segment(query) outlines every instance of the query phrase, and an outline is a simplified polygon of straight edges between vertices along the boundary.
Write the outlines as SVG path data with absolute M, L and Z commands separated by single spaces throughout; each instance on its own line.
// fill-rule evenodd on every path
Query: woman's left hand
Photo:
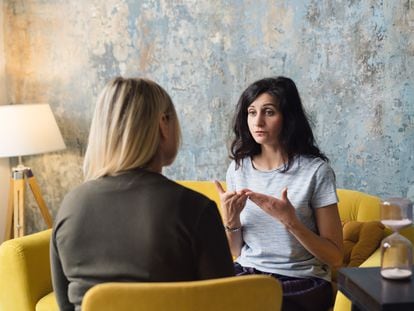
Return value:
M 252 202 L 253 202 L 257 205 L 264 211 L 273 217 L 277 219 L 286 226 L 290 225 L 293 222 L 298 220 L 295 211 L 295 209 L 288 199 L 287 192 L 288 192 L 287 188 L 283 188 L 281 195 L 281 198 L 279 199 L 275 197 L 251 191 L 247 191 L 246 194 Z
M 331 205 L 316 209 L 315 215 L 319 233 L 317 234 L 302 224 L 296 214 L 295 209 L 287 197 L 287 187 L 282 192 L 280 199 L 267 195 L 250 191 L 245 192 L 249 199 L 256 204 L 267 213 L 281 222 L 289 232 L 293 234 L 306 249 L 321 261 L 331 266 L 338 267 L 342 264 L 343 252 L 343 242 L 341 224 L 338 209 L 336 204 Z

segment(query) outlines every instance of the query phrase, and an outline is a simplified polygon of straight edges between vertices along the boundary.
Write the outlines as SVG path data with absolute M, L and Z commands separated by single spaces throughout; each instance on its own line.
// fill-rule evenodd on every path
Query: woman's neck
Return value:
M 287 156 L 285 154 L 281 149 L 277 148 L 270 148 L 266 146 L 262 145 L 261 152 L 260 154 L 256 155 L 251 159 L 256 169 L 263 170 L 272 170 L 280 168 L 281 166 L 285 164 L 287 160 Z
M 162 172 L 162 167 L 163 167 L 161 159 L 158 153 L 157 153 L 151 161 L 146 165 L 145 169 L 152 172 L 159 173 L 161 174 Z

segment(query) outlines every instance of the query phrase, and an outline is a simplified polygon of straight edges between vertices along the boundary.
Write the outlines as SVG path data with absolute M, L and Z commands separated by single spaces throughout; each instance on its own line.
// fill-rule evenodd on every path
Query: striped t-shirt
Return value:
M 284 173 L 280 172 L 282 168 L 269 171 L 261 171 L 254 168 L 250 157 L 244 158 L 240 166 L 236 171 L 234 160 L 229 166 L 226 177 L 227 189 L 231 191 L 247 188 L 253 191 L 273 196 L 280 198 L 283 188 L 288 187 L 288 197 L 291 203 L 295 207 L 296 213 L 302 223 L 314 232 L 318 233 L 314 216 L 314 209 L 337 203 L 338 199 L 336 194 L 335 177 L 333 170 L 326 162 L 319 158 L 303 156 L 296 156 L 290 169 Z M 304 248 L 291 233 L 286 230 L 284 225 L 261 209 L 251 201 L 247 200 L 246 205 L 240 216 L 243 227 L 243 239 L 244 243 L 240 255 L 236 261 L 243 266 L 256 268 L 261 271 L 295 277 L 317 277 L 330 280 L 330 270 L 328 266 L 317 259 Z

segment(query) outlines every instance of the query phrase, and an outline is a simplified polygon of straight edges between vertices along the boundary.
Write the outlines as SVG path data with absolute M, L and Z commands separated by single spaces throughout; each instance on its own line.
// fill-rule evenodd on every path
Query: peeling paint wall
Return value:
M 65 193 L 82 181 L 81 167 L 90 122 L 97 94 L 107 80 L 116 75 L 139 75 L 154 79 L 166 88 L 174 100 L 181 122 L 184 141 L 176 162 L 164 172 L 173 179 L 224 179 L 228 163 L 227 146 L 231 136 L 230 123 L 238 97 L 248 84 L 264 76 L 287 75 L 296 81 L 304 103 L 314 123 L 316 135 L 321 147 L 331 159 L 339 187 L 355 189 L 381 196 L 414 196 L 414 9 L 410 10 L 408 0 L 383 1 L 379 0 L 318 1 L 314 0 L 243 1 L 237 0 L 198 1 L 193 0 L 73 0 L 4 0 L 4 31 L 8 101 L 17 103 L 49 102 L 69 148 L 63 152 L 25 158 L 25 163 L 33 168 L 50 209 L 55 214 Z M 35 231 L 44 227 L 32 199 L 29 210 L 29 231 Z

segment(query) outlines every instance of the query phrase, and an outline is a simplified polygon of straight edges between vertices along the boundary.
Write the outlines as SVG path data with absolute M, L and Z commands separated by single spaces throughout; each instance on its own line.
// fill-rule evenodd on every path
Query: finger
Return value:
M 225 191 L 222 186 L 220 182 L 216 180 L 214 180 L 215 185 L 218 192 L 221 194 L 225 193 Z
M 262 204 L 266 201 L 266 197 L 263 195 L 258 193 L 252 192 L 247 192 L 246 194 L 250 200 L 257 204 L 257 205 L 261 205 Z
M 281 197 L 283 201 L 289 201 L 288 198 L 288 188 L 286 187 L 282 190 Z
M 228 201 L 232 203 L 233 204 L 237 202 L 239 197 L 241 196 L 234 192 L 233 192 L 231 196 L 230 194 L 227 198 L 228 200 Z
M 244 208 L 245 203 L 247 200 L 247 196 L 244 194 L 239 195 L 236 199 L 236 204 L 240 206 L 243 206 Z

